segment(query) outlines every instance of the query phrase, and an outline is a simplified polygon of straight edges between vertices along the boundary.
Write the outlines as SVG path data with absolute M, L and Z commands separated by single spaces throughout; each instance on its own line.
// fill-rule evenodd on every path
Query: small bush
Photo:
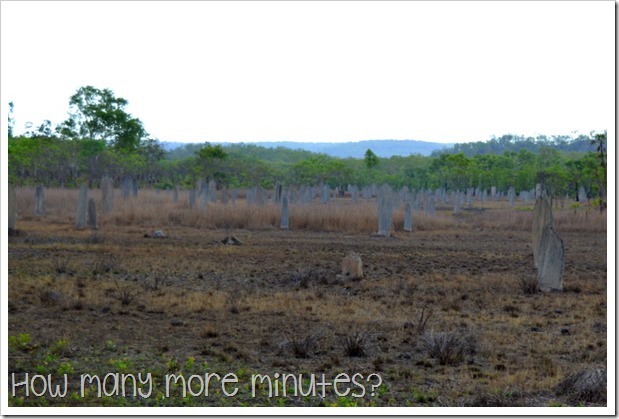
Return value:
M 15 336 L 9 336 L 8 340 L 9 346 L 9 350 L 29 351 L 33 348 L 32 343 L 32 339 L 30 335 L 26 333 L 22 333 Z
M 429 320 L 432 315 L 432 311 L 431 310 L 426 313 L 426 307 L 423 307 L 421 310 L 420 316 L 415 328 L 418 335 L 423 335 L 425 332 L 426 326 Z
M 57 257 L 53 259 L 53 268 L 55 273 L 58 274 L 66 274 L 70 272 L 69 264 L 69 260 L 66 258 L 61 258 Z
M 366 350 L 367 334 L 359 332 L 356 332 L 345 336 L 342 340 L 342 344 L 345 354 L 349 357 L 362 357 L 366 356 Z
M 526 401 L 522 394 L 516 393 L 492 391 L 491 392 L 481 389 L 480 388 L 476 395 L 468 398 L 464 399 L 461 405 L 463 407 L 526 407 L 527 405 Z
M 116 279 L 115 282 L 118 291 L 118 295 L 119 301 L 120 301 L 122 306 L 126 306 L 130 305 L 133 301 L 135 297 L 135 293 L 134 292 L 129 286 L 125 285 L 126 286 L 121 286 L 119 282 Z
M 228 311 L 232 314 L 238 314 L 243 310 L 247 310 L 249 307 L 242 307 L 243 296 L 241 291 L 235 290 L 237 291 L 230 291 L 227 296 L 226 301 L 226 306 Z
M 425 347 L 430 357 L 437 359 L 440 365 L 450 365 L 457 364 L 463 361 L 466 355 L 474 354 L 476 350 L 476 345 L 473 337 L 469 335 L 463 335 L 453 332 L 440 332 L 436 333 L 432 331 L 423 334 L 423 338 Z
M 110 273 L 117 273 L 121 272 L 122 262 L 120 258 L 110 254 L 98 254 L 95 258 L 92 263 L 92 271 L 93 275 L 102 275 Z
M 317 344 L 317 339 L 315 335 L 308 335 L 304 336 L 300 335 L 292 335 L 287 337 L 286 346 L 292 351 L 293 355 L 297 358 L 301 358 L 305 359 L 310 357 L 312 351 L 316 348 Z
M 61 292 L 54 290 L 44 290 L 40 292 L 39 297 L 40 300 L 43 305 L 52 306 L 60 304 L 64 300 L 64 296 Z
M 202 329 L 200 333 L 200 336 L 204 338 L 215 338 L 219 336 L 219 332 L 212 326 L 210 325 L 205 325 Z
M 300 288 L 308 288 L 312 284 L 320 284 L 324 285 L 328 284 L 329 280 L 329 275 L 326 269 L 317 268 L 313 268 L 301 268 L 296 271 L 292 276 L 291 281 L 294 285 Z
M 412 397 L 415 402 L 423 404 L 434 402 L 438 397 L 438 391 L 430 391 L 426 392 L 421 389 L 412 389 Z
M 554 389 L 556 394 L 560 396 L 567 396 L 571 403 L 576 403 L 586 402 L 595 403 L 602 403 L 607 401 L 607 373 L 606 369 L 588 369 L 569 376 L 559 383 Z
M 538 279 L 525 276 L 521 276 L 523 277 L 519 277 L 518 282 L 522 290 L 525 294 L 534 294 L 538 292 L 538 285 L 537 280 Z

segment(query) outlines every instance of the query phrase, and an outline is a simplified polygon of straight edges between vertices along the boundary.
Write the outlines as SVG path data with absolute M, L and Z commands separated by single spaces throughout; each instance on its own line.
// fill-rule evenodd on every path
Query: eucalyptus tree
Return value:
M 148 135 L 141 121 L 127 113 L 125 109 L 128 104 L 127 99 L 116 97 L 113 91 L 109 89 L 99 89 L 92 86 L 85 86 L 79 88 L 70 98 L 69 103 L 70 107 L 68 119 L 64 121 L 57 127 L 57 131 L 64 137 L 73 139 L 84 138 L 104 141 L 109 144 L 115 149 L 130 152 L 136 151 L 139 147 L 142 140 L 146 139 Z
M 606 195 L 606 152 L 607 133 L 605 130 L 603 133 L 595 134 L 592 139 L 591 144 L 596 146 L 596 153 L 599 160 L 600 168 L 598 172 L 599 196 L 599 204 L 600 212 L 603 212 L 604 208 L 604 202 Z
M 213 145 L 206 143 L 203 147 L 195 152 L 196 158 L 196 169 L 198 176 L 205 179 L 207 184 L 212 180 L 214 180 L 219 184 L 225 183 L 225 173 L 223 165 L 223 161 L 227 159 L 228 156 L 221 145 Z
M 14 104 L 11 100 L 8 105 L 9 105 L 8 116 L 7 126 L 8 132 L 8 139 L 12 139 L 14 136 L 14 132 L 15 120 L 13 116 L 14 114 Z

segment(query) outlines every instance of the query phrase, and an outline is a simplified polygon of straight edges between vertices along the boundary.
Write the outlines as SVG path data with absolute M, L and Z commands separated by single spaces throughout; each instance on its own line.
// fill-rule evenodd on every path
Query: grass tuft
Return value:
M 366 333 L 358 332 L 354 332 L 345 336 L 344 336 L 341 343 L 344 350 L 346 356 L 351 357 L 366 357 L 366 345 L 368 337 Z
M 464 359 L 466 355 L 474 354 L 476 350 L 476 343 L 474 339 L 471 335 L 464 335 L 454 332 L 436 332 L 430 331 L 423 334 L 424 345 L 430 357 L 436 359 L 440 365 L 452 365 L 461 363 Z

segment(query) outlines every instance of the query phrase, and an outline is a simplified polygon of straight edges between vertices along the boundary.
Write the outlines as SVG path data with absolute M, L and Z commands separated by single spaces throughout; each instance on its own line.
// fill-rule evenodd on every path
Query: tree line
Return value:
M 511 186 L 518 190 L 529 190 L 541 181 L 557 195 L 577 197 L 582 186 L 590 197 L 605 197 L 606 179 L 606 132 L 573 138 L 561 137 L 539 137 L 534 139 L 508 135 L 485 142 L 459 144 L 430 156 L 414 155 L 379 158 L 369 149 L 363 159 L 331 157 L 327 155 L 282 147 L 267 148 L 251 144 L 214 145 L 209 143 L 189 144 L 167 152 L 158 140 L 149 136 L 141 121 L 125 112 L 128 100 L 116 97 L 112 91 L 88 86 L 79 89 L 70 99 L 68 119 L 53 127 L 49 120 L 37 126 L 32 124 L 24 134 L 14 137 L 14 122 L 10 103 L 8 155 L 10 183 L 17 185 L 35 185 L 74 187 L 84 182 L 95 188 L 103 177 L 112 177 L 117 187 L 126 176 L 141 186 L 151 188 L 193 187 L 201 180 L 216 180 L 218 187 L 234 188 L 260 186 L 271 189 L 277 183 L 285 185 L 326 185 L 343 189 L 350 184 L 361 186 L 386 183 L 396 188 L 466 190 L 470 187 L 489 189 L 492 185 L 505 192 Z
M 487 141 L 483 141 L 455 144 L 451 147 L 443 149 L 439 151 L 435 151 L 431 154 L 436 156 L 445 153 L 455 154 L 463 152 L 468 158 L 478 154 L 502 154 L 506 152 L 518 152 L 524 149 L 536 153 L 547 147 L 555 148 L 560 151 L 569 152 L 578 152 L 585 153 L 592 150 L 591 145 L 591 138 L 595 136 L 595 132 L 589 135 L 580 134 L 576 137 L 564 135 L 555 135 L 553 136 L 539 135 L 535 137 L 510 134 L 506 134 L 499 137 L 493 137 Z

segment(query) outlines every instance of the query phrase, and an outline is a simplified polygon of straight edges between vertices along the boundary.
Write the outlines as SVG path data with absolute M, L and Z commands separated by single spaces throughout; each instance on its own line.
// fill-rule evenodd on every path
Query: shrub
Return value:
M 92 263 L 92 271 L 93 275 L 102 275 L 110 273 L 116 274 L 122 271 L 121 270 L 122 262 L 120 258 L 114 255 L 110 254 L 98 253 Z
M 586 402 L 597 403 L 606 402 L 607 398 L 607 373 L 606 369 L 588 369 L 568 376 L 555 387 L 556 394 L 560 396 L 567 396 L 571 402 L 575 403 Z
M 135 297 L 135 293 L 128 285 L 122 286 L 120 284 L 116 279 L 115 284 L 117 288 L 119 301 L 120 301 L 122 306 L 126 306 L 130 305 L 133 301 Z
M 329 281 L 329 275 L 326 269 L 315 268 L 309 267 L 311 268 L 301 268 L 296 271 L 292 276 L 291 281 L 294 285 L 300 288 L 308 288 L 312 283 L 326 285 Z
M 432 315 L 432 310 L 428 311 L 426 316 L 426 307 L 422 307 L 420 315 L 419 320 L 416 325 L 416 333 L 422 336 L 425 332 L 426 326 L 429 320 Z
M 424 333 L 423 338 L 425 347 L 430 357 L 437 359 L 440 365 L 448 365 L 457 364 L 463 361 L 466 355 L 475 353 L 476 349 L 476 345 L 473 337 L 469 335 L 463 335 L 453 332 L 440 332 L 436 333 L 431 331 Z
M 287 337 L 286 342 L 286 346 L 289 347 L 293 354 L 297 358 L 309 358 L 311 353 L 317 345 L 317 339 L 315 335 L 292 335 Z
M 529 295 L 534 294 L 538 292 L 538 286 L 537 279 L 535 278 L 530 277 L 526 276 L 522 276 L 518 278 L 518 282 L 521 288 L 524 293 Z
M 366 333 L 356 332 L 345 336 L 342 340 L 342 345 L 346 355 L 350 357 L 364 357 L 366 354 L 365 346 L 366 346 L 367 337 Z

